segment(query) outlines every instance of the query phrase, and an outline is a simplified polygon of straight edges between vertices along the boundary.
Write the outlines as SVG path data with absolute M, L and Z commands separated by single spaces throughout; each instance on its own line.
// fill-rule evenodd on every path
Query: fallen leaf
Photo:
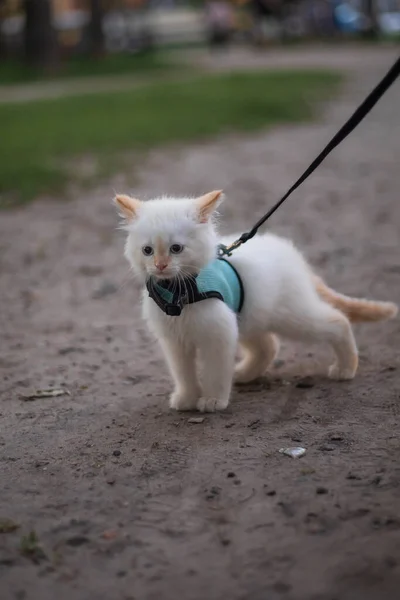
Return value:
M 102 535 L 103 539 L 110 540 L 115 539 L 117 536 L 117 532 L 113 530 L 106 530 Z
M 36 399 L 56 397 L 66 395 L 71 395 L 67 389 L 45 389 L 43 390 L 38 390 L 35 392 L 28 394 L 20 394 L 20 397 L 26 401 L 31 401 Z
M 306 476 L 307 475 L 314 474 L 316 472 L 314 468 L 310 467 L 307 467 L 300 470 L 301 474 Z
M 19 524 L 18 524 L 12 520 L 7 518 L 2 518 L 4 519 L 0 519 L 0 533 L 9 533 L 13 532 L 19 528 Z

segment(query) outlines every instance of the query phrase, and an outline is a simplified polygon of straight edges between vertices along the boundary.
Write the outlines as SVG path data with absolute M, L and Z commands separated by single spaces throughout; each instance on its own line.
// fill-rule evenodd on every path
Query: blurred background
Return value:
M 190 142 L 226 132 L 258 130 L 275 124 L 299 121 L 312 117 L 315 101 L 329 97 L 340 78 L 349 56 L 344 49 L 351 46 L 353 54 L 368 47 L 373 52 L 386 45 L 397 45 L 400 39 L 400 0 L 0 0 L 0 129 L 7 144 L 0 145 L 0 203 L 10 205 L 31 200 L 39 196 L 60 196 L 73 184 L 97 184 L 113 174 L 131 170 L 132 158 L 127 152 L 142 152 L 170 142 Z M 366 65 L 371 61 L 365 53 L 362 63 Z M 340 57 L 341 65 L 331 64 Z
M 368 37 L 379 39 L 400 37 L 400 0 L 182 0 L 0 0 L 0 61 L 14 59 L 24 61 L 30 65 L 61 69 L 65 61 L 78 56 L 90 56 L 99 60 L 108 54 L 135 54 L 163 48 L 183 48 L 195 45 L 223 46 L 229 44 L 269 45 L 273 42 L 289 42 L 319 38 L 343 39 Z

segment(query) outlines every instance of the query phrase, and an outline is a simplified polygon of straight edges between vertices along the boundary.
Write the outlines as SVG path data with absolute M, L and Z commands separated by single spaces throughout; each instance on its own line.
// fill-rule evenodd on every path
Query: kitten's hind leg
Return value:
M 330 344 L 336 355 L 336 362 L 329 368 L 329 377 L 337 379 L 345 380 L 354 378 L 358 365 L 358 352 L 350 323 L 344 314 L 322 301 L 317 299 L 299 312 L 298 303 L 296 312 L 288 318 L 285 325 L 282 329 L 282 334 L 286 334 L 295 339 L 315 341 L 324 341 Z
M 279 343 L 277 337 L 270 333 L 265 333 L 256 336 L 244 338 L 239 340 L 241 348 L 244 354 L 242 358 L 235 368 L 234 381 L 240 383 L 248 383 L 262 376 L 265 372 L 276 356 L 279 349 Z
M 353 379 L 356 373 L 358 366 L 358 351 L 350 323 L 347 318 L 340 311 L 334 311 L 338 314 L 331 316 L 330 325 L 335 327 L 338 334 L 332 337 L 331 344 L 335 353 L 337 358 L 334 364 L 331 365 L 328 372 L 330 378 L 334 379 L 343 380 Z

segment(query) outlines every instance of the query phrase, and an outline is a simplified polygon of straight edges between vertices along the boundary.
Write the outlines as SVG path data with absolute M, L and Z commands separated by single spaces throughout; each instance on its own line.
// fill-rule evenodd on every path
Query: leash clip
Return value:
M 231 257 L 233 251 L 236 249 L 243 243 L 242 240 L 238 239 L 228 246 L 222 245 L 224 244 L 219 244 L 218 248 L 217 253 L 220 258 L 221 258 L 225 256 Z

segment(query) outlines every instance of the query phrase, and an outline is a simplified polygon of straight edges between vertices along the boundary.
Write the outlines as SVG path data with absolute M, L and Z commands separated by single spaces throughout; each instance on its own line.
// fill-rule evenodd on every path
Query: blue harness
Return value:
M 151 278 L 147 281 L 147 288 L 150 296 L 164 313 L 170 316 L 179 316 L 185 305 L 195 303 L 210 298 L 216 298 L 222 300 L 236 313 L 240 313 L 244 300 L 244 291 L 241 279 L 234 266 L 224 258 L 216 258 L 196 275 L 180 279 L 162 280 Z

